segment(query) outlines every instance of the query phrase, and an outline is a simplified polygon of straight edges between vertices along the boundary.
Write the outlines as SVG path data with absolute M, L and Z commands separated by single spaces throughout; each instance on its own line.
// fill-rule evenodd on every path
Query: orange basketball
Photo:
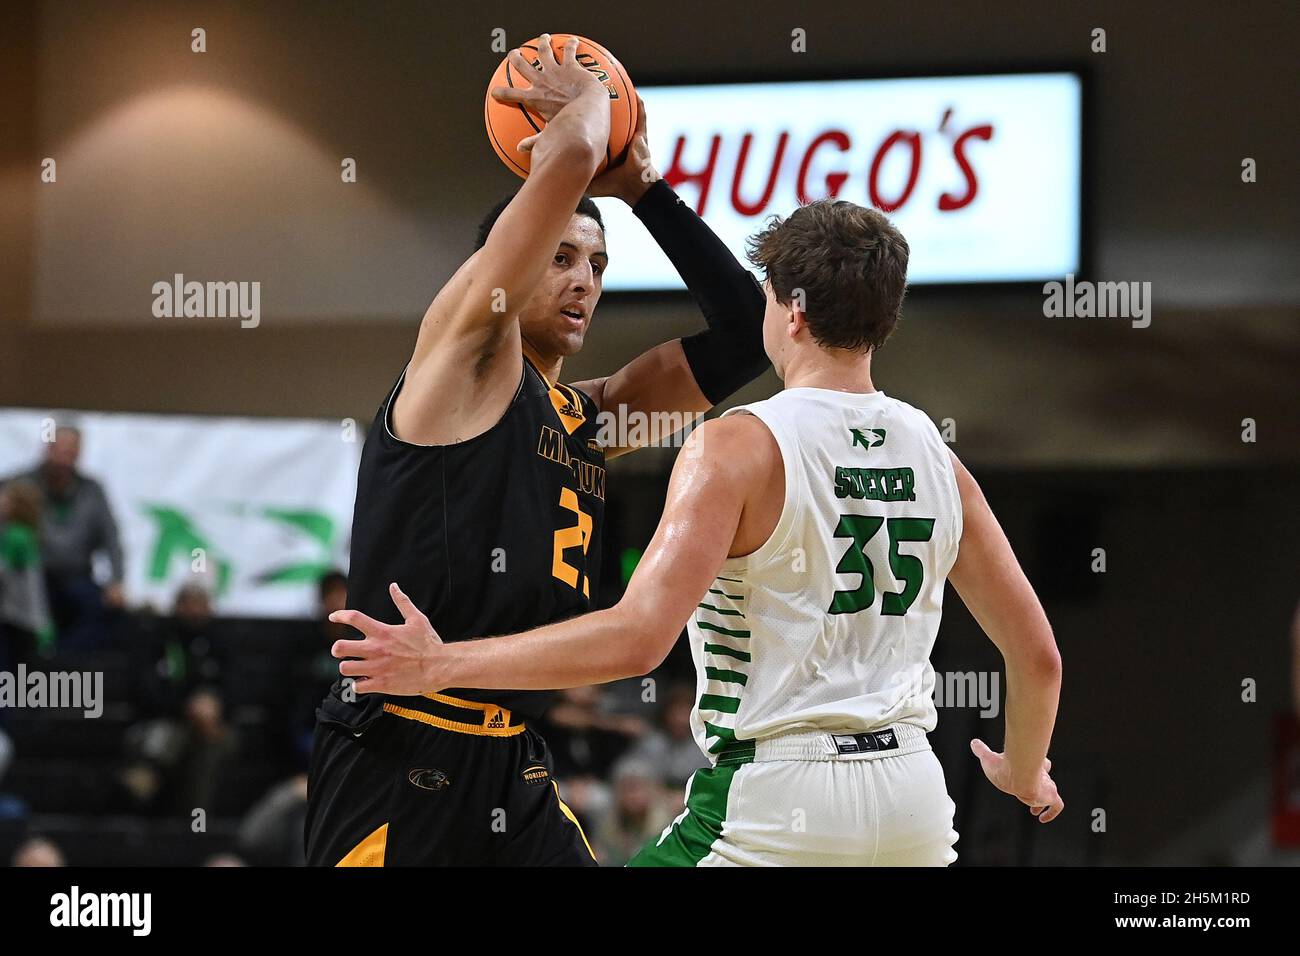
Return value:
M 496 86 L 518 86 L 527 88 L 531 83 L 512 66 L 507 58 L 502 61 L 492 76 L 485 102 L 485 123 L 492 147 L 507 167 L 523 178 L 527 178 L 530 167 L 530 154 L 516 148 L 521 140 L 541 131 L 545 126 L 545 119 L 521 105 L 500 103 L 491 97 L 490 90 Z M 629 77 L 620 62 L 603 46 L 580 36 L 576 57 L 579 63 L 597 76 L 609 91 L 611 116 L 610 135 L 605 157 L 596 173 L 624 160 L 637 126 L 637 98 Z M 552 34 L 550 40 L 555 59 L 562 62 L 564 45 L 573 34 Z M 530 63 L 538 63 L 539 37 L 518 47 Z

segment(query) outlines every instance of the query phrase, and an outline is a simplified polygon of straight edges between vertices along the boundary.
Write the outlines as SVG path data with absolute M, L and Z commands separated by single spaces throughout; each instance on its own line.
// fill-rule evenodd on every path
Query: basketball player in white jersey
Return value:
M 1047 823 L 1063 810 L 1046 757 L 1056 715 L 1062 668 L 1050 625 L 981 491 L 923 413 L 873 387 L 871 361 L 898 321 L 906 280 L 908 244 L 882 214 L 847 202 L 823 199 L 776 221 L 751 241 L 751 259 L 766 272 L 765 348 L 786 387 L 770 400 L 732 409 L 694 432 L 677 459 L 660 526 L 618 605 L 513 636 L 444 645 L 395 583 L 391 590 L 406 623 L 390 627 L 348 610 L 331 617 L 362 630 L 365 640 L 337 642 L 334 653 L 360 693 L 430 694 L 446 687 L 564 688 L 642 675 L 659 665 L 685 625 L 697 668 L 696 740 L 713 762 L 688 782 L 685 811 L 631 865 L 945 865 L 954 861 L 953 803 L 925 734 L 937 725 L 930 654 L 938 631 L 945 579 L 954 587 L 1006 661 L 1007 683 L 1005 751 L 970 742 L 989 780 Z

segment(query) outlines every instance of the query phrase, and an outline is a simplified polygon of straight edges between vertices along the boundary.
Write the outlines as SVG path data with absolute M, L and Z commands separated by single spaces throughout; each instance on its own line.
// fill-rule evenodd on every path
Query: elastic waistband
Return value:
M 418 721 L 437 728 L 454 732 L 480 736 L 508 737 L 523 733 L 526 728 L 523 720 L 508 709 L 494 704 L 472 701 L 441 694 L 429 694 L 419 697 L 406 697 L 386 700 L 383 705 L 384 712 L 406 719 Z
M 836 733 L 825 731 L 801 732 L 734 744 L 719 753 L 717 763 L 721 765 L 753 762 L 803 760 L 815 761 L 830 760 L 867 760 L 902 755 L 931 748 L 925 729 L 915 725 L 896 724 L 868 732 Z

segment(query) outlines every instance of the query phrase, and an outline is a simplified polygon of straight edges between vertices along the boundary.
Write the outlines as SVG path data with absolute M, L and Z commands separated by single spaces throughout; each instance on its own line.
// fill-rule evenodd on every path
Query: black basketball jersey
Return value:
M 405 372 L 380 408 L 363 446 L 353 521 L 347 605 L 383 622 L 401 623 L 387 586 L 395 580 L 446 642 L 524 631 L 590 610 L 597 591 L 605 494 L 605 460 L 597 441 L 596 405 L 590 397 L 568 385 L 551 385 L 526 357 L 520 387 L 503 417 L 485 433 L 454 445 L 420 446 L 398 440 L 391 431 L 391 407 L 403 383 Z M 504 706 L 526 717 L 538 717 L 553 697 L 553 692 L 447 689 L 442 694 Z

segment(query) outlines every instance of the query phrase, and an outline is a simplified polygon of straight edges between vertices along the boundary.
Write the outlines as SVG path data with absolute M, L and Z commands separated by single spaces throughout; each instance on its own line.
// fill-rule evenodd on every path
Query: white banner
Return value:
M 908 240 L 911 252 L 909 278 L 912 284 L 1044 280 L 1079 271 L 1081 83 L 1074 73 L 1033 74 L 654 87 L 639 90 L 646 104 L 651 151 L 656 168 L 745 262 L 745 242 L 772 214 L 787 215 L 801 203 L 831 196 L 884 209 Z M 608 290 L 681 288 L 671 264 L 623 203 L 601 198 L 612 259 L 603 284 Z
M 0 479 L 37 465 L 53 422 L 76 424 L 83 431 L 79 470 L 103 484 L 119 528 L 125 560 L 125 588 L 130 604 L 147 603 L 168 612 L 179 585 L 197 578 L 210 589 L 218 613 L 237 616 L 304 617 L 316 613 L 318 579 L 323 570 L 345 568 L 362 434 L 352 422 L 0 409 Z

